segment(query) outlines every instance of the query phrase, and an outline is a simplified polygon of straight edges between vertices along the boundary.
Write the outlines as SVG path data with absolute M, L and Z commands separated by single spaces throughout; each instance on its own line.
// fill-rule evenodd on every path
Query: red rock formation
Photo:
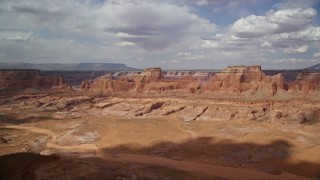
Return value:
M 156 68 L 146 68 L 142 74 L 142 76 L 147 77 L 147 81 L 150 82 L 154 82 L 161 81 L 163 78 L 163 76 L 161 68 L 154 67 Z
M 70 85 L 66 83 L 62 77 L 51 77 L 41 76 L 40 71 L 36 70 L 1 70 L 0 73 L 0 86 L 6 89 L 24 89 L 28 88 L 43 89 L 72 89 Z
M 132 73 L 121 76 L 117 76 L 107 75 L 99 77 L 92 82 L 84 81 L 82 85 L 82 89 L 85 90 L 101 91 L 115 93 L 121 92 L 124 93 L 143 93 L 166 92 L 197 93 L 215 92 L 219 93 L 241 95 L 271 96 L 281 92 L 286 93 L 288 88 L 288 86 L 282 74 L 278 74 L 273 76 L 268 76 L 263 73 L 260 66 L 231 66 L 216 74 L 215 73 L 209 81 L 202 77 L 200 78 L 194 78 L 191 74 L 185 73 L 185 76 L 181 76 L 170 72 L 169 78 L 164 78 L 163 74 L 160 68 L 148 68 L 141 73 Z M 289 85 L 289 91 L 319 91 L 320 77 L 319 73 L 302 73 L 297 77 L 297 81 Z
M 96 78 L 93 82 L 85 81 L 82 84 L 82 90 L 104 91 L 109 92 L 127 92 L 131 91 L 140 92 L 144 90 L 146 84 L 154 82 L 159 82 L 163 80 L 163 76 L 162 71 L 160 68 L 146 68 L 143 73 L 139 74 L 131 74 L 127 76 L 113 77 L 109 75 L 103 76 Z
M 314 72 L 301 72 L 303 73 L 299 73 L 296 79 L 297 80 L 293 82 L 288 85 L 288 88 L 290 92 L 299 92 L 308 93 L 316 91 L 320 91 L 320 73 Z
M 274 95 L 279 89 L 286 90 L 286 84 L 282 75 L 278 74 L 274 76 L 266 76 L 261 70 L 261 66 L 230 66 L 221 72 L 214 75 L 210 83 L 207 83 L 204 88 L 207 91 L 220 91 L 230 93 L 241 93 L 249 91 L 249 92 L 254 94 L 258 92 L 263 94 L 267 94 Z
M 183 79 L 183 78 L 176 80 L 169 80 L 164 78 L 161 68 L 146 68 L 143 73 L 138 73 L 117 77 L 113 77 L 109 75 L 103 76 L 96 78 L 93 82 L 85 81 L 82 84 L 82 90 L 101 91 L 109 93 L 120 93 L 133 94 L 161 92 L 173 92 L 177 90 L 182 92 L 191 93 L 200 93 L 201 89 L 200 84 L 194 78 L 190 79 Z

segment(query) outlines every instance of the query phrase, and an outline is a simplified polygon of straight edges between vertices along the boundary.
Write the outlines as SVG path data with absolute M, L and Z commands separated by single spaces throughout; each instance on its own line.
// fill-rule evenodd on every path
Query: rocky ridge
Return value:
M 308 93 L 312 93 L 319 92 L 320 90 L 320 73 L 316 72 L 301 72 L 303 73 L 299 73 L 297 77 L 295 82 L 289 84 L 288 86 L 290 91 L 300 91 Z
M 9 111 L 11 110 L 18 109 L 23 112 L 25 111 L 42 112 L 52 112 L 52 118 L 57 119 L 77 119 L 85 117 L 115 116 L 125 119 L 157 118 L 160 117 L 176 117 L 186 122 L 193 121 L 219 121 L 242 120 L 249 120 L 271 122 L 280 122 L 284 124 L 295 124 L 314 123 L 320 121 L 320 110 L 317 102 L 310 102 L 298 100 L 284 101 L 260 101 L 255 102 L 235 101 L 226 101 L 202 99 L 163 98 L 99 98 L 84 96 L 65 97 L 63 96 L 40 96 L 38 97 L 31 97 L 28 99 L 22 99 L 12 98 L 7 104 L 5 109 Z M 288 102 L 292 106 L 287 106 Z M 10 103 L 11 101 L 16 103 Z
M 199 94 L 213 93 L 242 95 L 273 96 L 278 94 L 301 93 L 319 93 L 319 83 L 320 75 L 316 72 L 302 72 L 298 74 L 296 81 L 288 84 L 281 73 L 271 76 L 267 76 L 262 71 L 261 66 L 257 65 L 255 66 L 230 66 L 220 72 L 215 74 L 201 73 L 190 74 L 186 73 L 182 74 L 171 72 L 164 72 L 159 68 L 149 68 L 141 73 L 128 73 L 123 75 L 119 74 L 117 76 L 109 74 L 97 78 L 91 81 L 84 81 L 82 84 L 82 90 L 87 91 L 99 91 L 108 94 L 130 94 L 159 92 L 164 93 L 170 93 L 175 92 Z
M 61 77 L 56 77 L 42 76 L 39 70 L 0 70 L 0 86 L 4 89 L 8 89 L 23 90 L 29 88 L 40 89 L 44 89 L 49 90 L 47 89 L 64 90 L 70 90 L 73 88 Z
M 230 66 L 221 72 L 216 74 L 212 79 L 210 83 L 205 88 L 210 91 L 221 91 L 231 93 L 239 93 L 248 92 L 248 91 L 252 94 L 261 93 L 263 94 L 274 95 L 280 90 L 286 90 L 286 84 L 282 75 L 278 74 L 274 76 L 266 76 L 262 71 L 260 66 Z

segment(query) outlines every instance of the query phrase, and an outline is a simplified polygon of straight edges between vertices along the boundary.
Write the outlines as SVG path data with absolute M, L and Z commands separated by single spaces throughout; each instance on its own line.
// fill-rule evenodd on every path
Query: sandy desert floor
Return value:
M 0 174 L 3 179 L 165 179 L 313 179 L 320 178 L 320 123 L 316 120 L 310 123 L 292 123 L 260 120 L 224 119 L 215 119 L 197 118 L 190 121 L 183 120 L 185 117 L 175 113 L 164 115 L 168 108 L 160 107 L 153 111 L 146 111 L 148 115 L 136 116 L 132 119 L 130 114 L 134 108 L 141 109 L 135 101 L 143 102 L 145 106 L 153 99 L 142 99 L 138 100 L 113 98 L 88 98 L 84 101 L 71 102 L 65 106 L 55 103 L 49 105 L 35 103 L 49 97 L 45 96 L 23 98 L 3 98 L 0 107 Z M 209 105 L 203 111 L 214 106 L 222 106 L 220 102 L 196 102 Z M 182 104 L 196 103 L 192 100 L 181 100 Z M 320 104 L 314 103 L 311 108 L 319 108 Z M 178 106 L 171 106 L 171 113 Z M 79 99 L 79 97 L 70 97 L 68 103 L 72 99 Z M 173 100 L 161 100 L 165 101 L 173 104 Z M 61 113 L 58 119 L 57 110 Z M 123 111 L 115 111 L 120 107 Z M 73 113 L 66 116 L 65 112 Z M 181 112 L 185 115 L 189 112 Z

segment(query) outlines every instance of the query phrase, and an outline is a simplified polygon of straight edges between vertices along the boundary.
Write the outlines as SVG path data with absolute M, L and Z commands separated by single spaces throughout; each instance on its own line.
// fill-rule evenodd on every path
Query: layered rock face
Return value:
M 115 76 L 110 74 L 99 77 L 92 81 L 84 81 L 82 84 L 82 90 L 93 91 L 97 91 L 109 93 L 124 93 L 129 95 L 132 94 L 148 93 L 161 92 L 172 92 L 176 91 L 189 92 L 195 93 L 200 91 L 200 85 L 196 78 L 189 78 L 192 76 L 185 77 L 178 79 L 165 79 L 164 74 L 160 68 L 147 68 L 141 73 L 129 73 L 122 76 L 120 75 Z
M 146 68 L 143 73 L 143 76 L 146 77 L 147 77 L 148 81 L 152 82 L 161 81 L 163 78 L 163 76 L 161 68 Z
M 1 70 L 0 73 L 0 85 L 2 88 L 9 89 L 24 89 L 29 88 L 50 89 L 72 89 L 70 85 L 66 83 L 62 77 L 53 77 L 41 76 L 40 71 L 36 70 Z
M 129 79 L 125 78 L 126 79 L 122 79 L 114 80 L 112 76 L 108 75 L 104 76 L 102 76 L 97 78 L 93 81 L 84 81 L 81 86 L 82 90 L 102 91 L 111 92 L 117 92 L 128 91 L 134 88 L 135 87 L 135 83 Z
M 117 75 L 117 76 L 109 74 L 104 76 L 99 77 L 92 81 L 84 81 L 82 85 L 82 90 L 88 90 L 110 92 L 123 92 L 128 94 L 133 93 L 151 93 L 155 92 L 172 93 L 194 93 L 198 94 L 207 93 L 213 93 L 239 95 L 255 95 L 260 97 L 277 95 L 277 93 L 300 92 L 319 92 L 320 87 L 320 73 L 300 73 L 294 83 L 287 84 L 282 74 L 280 73 L 272 76 L 268 76 L 263 73 L 260 65 L 255 66 L 230 66 L 218 73 L 214 74 L 206 73 L 196 74 L 181 72 L 169 72 L 163 73 L 160 68 L 148 68 L 144 70 L 144 72 L 125 73 L 124 75 Z
M 123 92 L 136 91 L 140 91 L 144 89 L 146 84 L 153 82 L 159 82 L 163 80 L 163 76 L 162 71 L 160 68 L 147 68 L 141 73 L 125 74 L 127 75 L 115 77 L 111 75 L 107 75 L 96 78 L 93 82 L 88 81 L 84 81 L 82 84 L 82 90 L 87 90 L 113 92 Z
M 282 75 L 278 74 L 274 76 L 266 76 L 262 71 L 260 66 L 229 66 L 221 72 L 214 75 L 210 83 L 206 83 L 205 89 L 208 91 L 217 91 L 231 93 L 241 93 L 249 91 L 253 94 L 258 93 L 268 94 L 273 95 L 279 90 L 286 90 L 286 84 Z
M 320 73 L 314 72 L 301 72 L 303 73 L 299 73 L 295 81 L 294 82 L 289 84 L 288 87 L 289 91 L 292 91 L 297 92 L 297 91 L 305 93 L 310 93 L 318 91 L 320 91 Z

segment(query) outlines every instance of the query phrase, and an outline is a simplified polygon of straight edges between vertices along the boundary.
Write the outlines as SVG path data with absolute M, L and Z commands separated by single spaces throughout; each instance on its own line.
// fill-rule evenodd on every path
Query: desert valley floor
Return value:
M 297 100 L 289 102 L 285 101 L 271 102 L 249 102 L 218 100 L 209 100 L 198 98 L 139 98 L 95 97 L 77 94 L 72 96 L 68 94 L 2 97 L 0 111 L 1 124 L 0 145 L 1 150 L 0 163 L 2 178 L 7 179 L 60 179 L 213 179 L 304 179 L 320 177 L 320 123 L 316 121 L 305 122 L 281 119 L 279 114 L 291 113 L 306 109 L 320 109 L 318 101 L 306 101 Z M 265 117 L 272 117 L 273 112 L 280 119 L 266 120 Z M 217 119 L 207 118 L 214 114 Z

